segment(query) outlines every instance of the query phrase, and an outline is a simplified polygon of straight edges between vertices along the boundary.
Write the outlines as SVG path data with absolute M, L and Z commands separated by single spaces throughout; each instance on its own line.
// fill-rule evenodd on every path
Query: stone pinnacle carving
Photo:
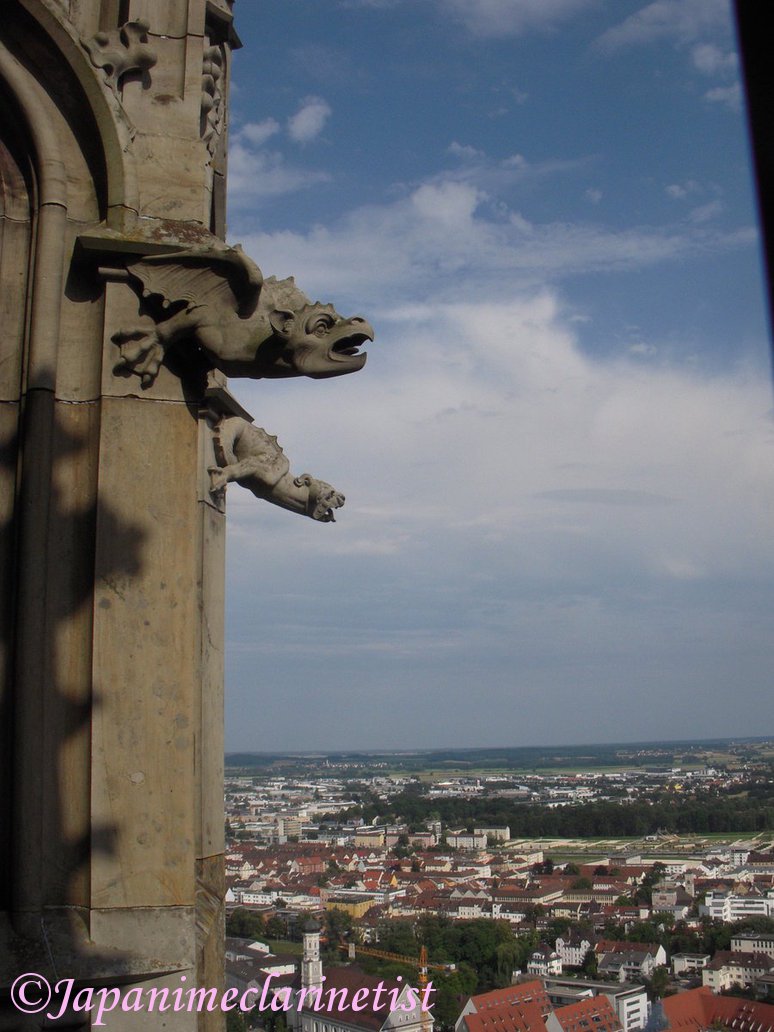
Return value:
M 214 430 L 215 455 L 219 465 L 209 468 L 212 495 L 222 495 L 228 482 L 236 482 L 253 492 L 256 496 L 281 507 L 321 522 L 335 522 L 334 510 L 344 505 L 345 497 L 329 484 L 308 474 L 295 477 L 290 473 L 289 462 L 275 436 L 237 416 L 229 416 L 220 420 Z
M 223 92 L 224 58 L 223 46 L 212 45 L 205 48 L 204 55 L 202 81 L 202 120 L 201 133 L 211 158 L 215 153 L 223 130 L 224 116 Z
M 296 287 L 293 277 L 278 282 L 274 277 L 264 281 L 260 270 L 239 247 L 215 247 L 145 257 L 126 263 L 129 280 L 143 299 L 153 322 L 145 318 L 133 327 L 123 328 L 111 337 L 122 353 L 116 370 L 137 374 L 145 388 L 153 383 L 168 349 L 199 349 L 214 367 L 231 376 L 255 378 L 305 376 L 319 379 L 359 371 L 367 361 L 361 345 L 374 338 L 371 325 L 360 317 L 342 318 L 331 305 L 312 301 Z
M 125 23 L 120 29 L 107 32 L 99 32 L 90 40 L 83 44 L 89 55 L 94 66 L 103 70 L 106 83 L 117 96 L 123 77 L 132 72 L 146 73 L 158 62 L 157 54 L 148 42 L 149 23 L 141 19 Z

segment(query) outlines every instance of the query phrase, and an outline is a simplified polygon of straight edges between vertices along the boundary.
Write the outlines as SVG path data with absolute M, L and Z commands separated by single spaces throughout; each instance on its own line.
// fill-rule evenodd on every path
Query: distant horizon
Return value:
M 524 745 L 459 745 L 407 747 L 357 748 L 284 750 L 246 749 L 226 749 L 225 757 L 237 755 L 272 756 L 291 756 L 306 757 L 340 755 L 411 755 L 450 752 L 466 752 L 489 753 L 541 749 L 563 749 L 596 748 L 612 749 L 618 747 L 649 746 L 691 746 L 712 745 L 720 743 L 739 744 L 765 742 L 770 739 L 774 741 L 774 733 L 763 735 L 720 736 L 691 739 L 687 738 L 663 739 L 639 739 L 602 742 L 553 742 Z

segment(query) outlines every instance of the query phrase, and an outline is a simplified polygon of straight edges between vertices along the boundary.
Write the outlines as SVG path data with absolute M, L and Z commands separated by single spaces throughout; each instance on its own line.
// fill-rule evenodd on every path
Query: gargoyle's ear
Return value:
M 289 310 L 275 309 L 269 313 L 269 321 L 275 333 L 281 337 L 286 338 L 289 334 L 292 323 L 295 317 L 293 312 Z

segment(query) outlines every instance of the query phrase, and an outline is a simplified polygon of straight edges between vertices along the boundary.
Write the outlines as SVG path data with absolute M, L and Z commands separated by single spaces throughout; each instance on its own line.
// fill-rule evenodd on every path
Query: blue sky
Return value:
M 339 487 L 349 499 L 335 525 L 319 525 L 259 503 L 236 485 L 229 489 L 227 633 L 227 748 L 243 750 L 514 745 L 771 733 L 774 446 L 771 386 L 758 238 L 733 29 L 725 0 L 238 0 L 236 26 L 246 47 L 235 56 L 231 122 L 229 230 L 268 275 L 293 276 L 309 295 L 370 319 L 378 334 L 363 372 L 330 380 L 232 381 L 232 392 L 284 446 L 294 470 L 311 472 Z

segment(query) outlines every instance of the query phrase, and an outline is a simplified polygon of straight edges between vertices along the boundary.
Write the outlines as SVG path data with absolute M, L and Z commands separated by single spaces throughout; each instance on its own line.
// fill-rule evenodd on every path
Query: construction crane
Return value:
M 409 965 L 417 969 L 419 974 L 418 981 L 420 1004 L 424 1001 L 424 991 L 428 985 L 428 969 L 450 972 L 456 971 L 456 965 L 452 963 L 429 963 L 426 946 L 422 945 L 418 957 L 413 957 L 357 945 L 353 942 L 339 944 L 338 949 L 347 950 L 349 960 L 355 960 L 358 953 L 383 959 L 395 961 Z M 421 1018 L 423 1030 L 429 1027 L 428 1012 L 421 1009 Z

